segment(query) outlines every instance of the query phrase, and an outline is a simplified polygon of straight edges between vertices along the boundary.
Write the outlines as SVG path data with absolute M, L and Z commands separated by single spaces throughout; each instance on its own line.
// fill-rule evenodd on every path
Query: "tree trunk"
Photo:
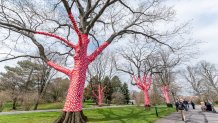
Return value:
M 53 122 L 56 123 L 85 123 L 89 120 L 87 118 L 83 113 L 83 111 L 78 111 L 80 112 L 63 112 L 61 116 L 55 121 Z
M 98 86 L 98 98 L 97 96 L 98 100 L 98 106 L 101 107 L 102 106 L 103 96 L 103 87 L 101 87 L 100 83 Z
M 39 90 L 38 95 L 35 103 L 34 108 L 33 110 L 37 110 L 38 109 L 38 105 L 40 100 L 43 96 L 45 92 L 45 87 L 47 86 L 41 86 L 40 91 Z
M 12 109 L 15 110 L 16 110 L 16 108 L 17 98 L 14 98 L 13 100 Z
M 148 90 L 144 90 L 143 93 L 144 91 L 144 106 L 146 107 L 150 107 L 150 98 L 148 92 Z
M 169 87 L 164 85 L 161 89 L 162 89 L 162 92 L 166 101 L 167 104 L 171 104 L 170 101 L 169 88 Z
M 34 109 L 32 110 L 37 110 L 39 102 L 40 97 L 38 96 L 34 106 Z
M 166 92 L 166 96 L 165 97 L 167 105 L 168 104 L 170 104 L 170 99 L 169 92 Z
M 86 73 L 88 66 L 89 63 L 88 62 L 86 58 L 87 57 L 78 57 L 77 59 L 77 56 L 84 56 L 81 54 L 76 54 L 74 58 L 75 58 L 75 62 L 74 67 L 69 76 L 70 78 L 70 83 L 67 95 L 66 100 L 64 107 L 64 111 L 60 118 L 54 122 L 57 123 L 84 123 L 87 121 L 87 117 L 85 116 L 84 115 L 82 111 L 83 96 L 84 84 L 85 86 Z M 83 51 L 82 49 L 81 51 Z
M 174 92 L 171 92 L 174 102 L 175 103 L 176 103 L 175 94 Z

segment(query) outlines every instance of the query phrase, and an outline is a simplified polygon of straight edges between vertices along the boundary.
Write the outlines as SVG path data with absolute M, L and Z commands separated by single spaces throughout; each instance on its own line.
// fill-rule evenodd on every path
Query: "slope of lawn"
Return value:
M 156 120 L 158 119 L 155 114 L 155 111 L 153 107 L 150 111 L 146 110 L 146 112 L 143 107 L 123 107 L 121 108 L 116 108 L 98 109 L 88 110 L 84 110 L 85 115 L 88 116 L 89 119 L 89 123 L 151 123 Z M 60 112 L 45 112 L 41 113 L 30 113 L 26 114 L 8 115 L 0 115 L 0 122 L 3 123 L 52 123 L 60 114 Z M 158 107 L 159 116 L 162 117 L 168 115 L 176 110 L 173 108 Z

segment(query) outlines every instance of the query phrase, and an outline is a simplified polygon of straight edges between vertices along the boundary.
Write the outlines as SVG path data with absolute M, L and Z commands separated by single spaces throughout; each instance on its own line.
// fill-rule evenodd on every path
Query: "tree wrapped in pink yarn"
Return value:
M 150 107 L 150 101 L 149 92 L 147 91 L 149 91 L 152 79 L 152 75 L 150 74 L 148 78 L 147 77 L 145 74 L 141 80 L 138 76 L 138 80 L 133 74 L 133 81 L 134 79 L 136 86 L 137 84 L 137 87 L 143 91 L 144 95 L 144 106 L 146 107 Z
M 103 87 L 100 85 L 102 84 L 98 84 L 97 87 L 97 95 L 95 91 L 96 90 L 92 90 L 93 95 L 97 98 L 97 102 L 98 106 L 102 106 L 102 105 L 103 98 L 104 90 L 106 87 L 107 86 Z
M 165 99 L 166 103 L 169 104 L 170 104 L 170 97 L 169 93 L 170 91 L 168 86 L 167 85 L 163 85 L 161 88 L 161 90 Z

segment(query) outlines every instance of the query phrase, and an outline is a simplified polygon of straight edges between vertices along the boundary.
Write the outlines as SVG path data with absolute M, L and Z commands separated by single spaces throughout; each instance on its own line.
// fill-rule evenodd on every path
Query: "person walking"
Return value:
M 185 99 L 183 102 L 183 104 L 185 105 L 185 109 L 187 112 L 189 108 L 189 104 L 187 100 Z
M 179 100 L 177 99 L 175 103 L 176 110 L 178 113 L 178 110 Z
M 183 99 L 180 99 L 178 103 L 178 109 L 181 114 L 183 122 L 184 121 L 186 121 L 185 113 L 184 109 L 185 111 L 186 107 L 183 101 Z
M 192 108 L 195 109 L 195 105 L 193 101 L 191 101 Z

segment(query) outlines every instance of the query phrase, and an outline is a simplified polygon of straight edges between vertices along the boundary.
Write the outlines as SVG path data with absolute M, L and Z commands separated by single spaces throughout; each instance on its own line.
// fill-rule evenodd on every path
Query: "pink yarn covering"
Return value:
M 165 85 L 161 87 L 161 91 L 162 91 L 164 98 L 165 96 L 166 103 L 170 103 L 169 89 L 170 88 L 166 85 Z
M 93 89 L 92 91 L 93 95 L 97 98 L 98 104 L 98 106 L 102 106 L 103 96 L 104 92 L 103 92 L 105 88 L 106 87 L 101 87 L 100 83 L 97 87 L 98 87 L 98 93 L 97 95 Z
M 75 50 L 74 61 L 74 68 L 71 70 L 63 67 L 56 64 L 52 61 L 47 61 L 47 64 L 51 67 L 52 67 L 56 70 L 61 72 L 67 75 L 70 79 L 70 84 L 69 86 L 65 104 L 63 110 L 67 112 L 72 112 L 81 111 L 82 109 L 83 93 L 86 76 L 86 72 L 90 63 L 95 60 L 95 59 L 109 44 L 109 42 L 105 42 L 96 49 L 91 55 L 87 56 L 87 49 L 89 42 L 88 35 L 86 34 L 82 34 L 78 28 L 78 27 L 74 18 L 71 12 L 67 14 L 68 15 L 79 38 L 78 43 L 77 45 L 72 44 L 70 41 L 54 34 L 43 32 L 35 32 L 35 34 L 38 34 L 47 36 L 52 37 L 58 39 L 74 49 Z
M 152 78 L 151 74 L 147 80 L 147 76 L 145 74 L 142 79 L 142 81 L 139 77 L 137 80 L 135 76 L 133 76 L 133 80 L 134 80 L 138 88 L 142 90 L 144 94 L 144 105 L 146 106 L 150 106 L 150 99 L 148 91 L 149 91 L 151 83 Z

